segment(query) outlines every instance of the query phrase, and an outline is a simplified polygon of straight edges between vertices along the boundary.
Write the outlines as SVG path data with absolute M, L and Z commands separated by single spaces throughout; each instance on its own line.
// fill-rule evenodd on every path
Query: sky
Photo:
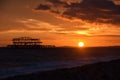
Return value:
M 39 38 L 43 43 L 43 44 L 61 46 L 77 46 L 78 42 L 82 41 L 84 42 L 86 46 L 120 46 L 120 0 L 0 0 L 0 46 L 4 46 L 11 43 L 12 38 L 18 37 L 22 37 L 26 36 L 35 38 Z

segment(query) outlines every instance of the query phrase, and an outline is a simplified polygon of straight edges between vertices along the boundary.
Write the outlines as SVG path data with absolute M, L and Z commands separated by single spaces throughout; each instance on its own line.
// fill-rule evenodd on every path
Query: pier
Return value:
M 21 37 L 17 38 L 13 38 L 12 40 L 12 44 L 7 46 L 7 47 L 12 48 L 45 48 L 56 47 L 53 45 L 42 45 L 42 43 L 40 39 L 28 37 Z

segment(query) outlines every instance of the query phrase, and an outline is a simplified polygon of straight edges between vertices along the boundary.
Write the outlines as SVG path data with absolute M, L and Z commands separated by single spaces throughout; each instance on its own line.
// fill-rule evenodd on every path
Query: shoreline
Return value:
M 120 59 L 120 57 L 116 58 L 118 57 L 106 57 L 104 58 L 99 58 L 98 60 L 94 59 L 92 59 L 88 62 L 84 61 L 80 61 L 83 59 L 76 61 L 77 60 L 73 61 L 57 61 L 47 62 L 48 63 L 44 62 L 41 62 L 45 64 L 42 64 L 42 66 L 39 62 L 35 63 L 32 65 L 30 66 L 23 66 L 14 68 L 0 69 L 0 78 L 4 78 L 9 77 L 21 75 L 28 73 L 34 73 L 39 72 L 50 71 L 58 69 L 70 68 L 81 67 L 85 65 L 93 64 L 103 62 L 108 62 L 112 60 L 115 60 Z M 35 64 L 36 64 L 38 65 L 34 65 Z
M 25 73 L 26 74 L 30 73 L 34 73 L 38 72 L 41 67 L 41 71 L 44 68 L 52 68 L 50 66 L 51 63 L 54 69 L 57 69 L 53 66 L 60 68 L 61 68 L 62 65 L 62 68 L 71 68 L 68 66 L 76 67 L 80 65 L 80 63 L 80 62 L 84 63 L 84 61 L 85 61 L 91 64 L 91 63 L 95 62 L 104 62 L 112 60 L 113 58 L 115 59 L 119 59 L 120 57 L 120 47 L 105 47 L 107 48 L 101 47 L 96 48 L 50 48 L 32 49 L 14 48 L 8 48 L 10 49 L 4 48 L 0 48 L 0 60 L 1 58 L 0 65 L 2 71 L 2 68 L 6 68 L 6 71 L 5 71 L 0 72 L 1 75 L 5 74 L 11 74 L 12 76 L 12 72 L 19 74 L 20 71 L 20 75 Z M 8 70 L 11 66 L 11 68 L 16 68 L 16 70 L 14 70 L 14 69 L 10 71 Z M 46 64 L 47 61 L 54 61 L 54 62 Z M 21 66 L 25 67 L 26 68 L 21 68 Z M 69 61 L 73 61 L 74 62 L 70 62 L 69 64 Z M 61 63 L 62 61 L 66 63 Z M 27 67 L 30 66 L 31 66 L 32 64 L 32 67 Z M 35 71 L 32 69 L 36 69 Z M 68 67 L 64 66 L 67 65 Z M 91 59 L 94 58 L 94 60 Z M 78 61 L 79 63 L 76 63 Z M 35 65 L 34 63 L 35 61 Z M 3 74 L 1 73 L 3 72 Z M 36 63 L 37 62 L 39 63 Z M 43 63 L 45 64 L 42 64 Z M 37 67 L 34 67 L 35 66 Z M 25 72 L 22 72 L 23 71 Z M 75 62 L 74 61 L 75 60 Z
M 14 77 L 1 78 L 0 80 L 31 80 L 29 79 L 36 80 L 60 80 L 60 79 L 63 80 L 76 80 L 80 79 L 85 80 L 97 80 L 98 77 L 98 80 L 119 80 L 120 78 L 118 75 L 120 74 L 120 69 L 119 71 L 120 63 L 120 59 L 116 59 L 118 60 L 113 60 L 105 62 L 101 62 L 90 64 L 85 65 L 80 67 L 69 68 L 65 68 L 53 70 L 40 72 L 35 72 L 35 73 L 33 72 L 22 75 L 12 76 Z

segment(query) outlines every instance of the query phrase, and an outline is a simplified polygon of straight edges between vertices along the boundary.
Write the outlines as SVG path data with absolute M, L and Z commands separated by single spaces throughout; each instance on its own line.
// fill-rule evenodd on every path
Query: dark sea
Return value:
M 95 48 L 95 47 L 93 48 L 53 48 L 35 49 L 16 49 L 0 48 L 0 78 L 2 78 L 12 76 L 24 74 L 35 73 L 35 72 L 46 71 L 58 69 L 65 68 L 69 68 L 81 66 L 88 64 L 90 64 L 100 62 L 105 62 L 117 59 L 120 59 L 120 47 L 99 47 Z

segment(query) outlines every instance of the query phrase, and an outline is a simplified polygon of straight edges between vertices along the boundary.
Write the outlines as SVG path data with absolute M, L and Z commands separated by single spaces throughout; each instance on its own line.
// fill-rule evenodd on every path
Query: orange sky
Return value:
M 0 3 L 0 44 L 1 46 L 6 45 L 10 43 L 12 38 L 16 37 L 29 36 L 35 38 L 40 38 L 44 45 L 45 44 L 49 44 L 59 46 L 77 46 L 78 42 L 82 41 L 85 42 L 86 47 L 87 46 L 120 46 L 120 22 L 119 24 L 120 18 L 120 1 L 118 0 L 90 0 L 1 0 Z

